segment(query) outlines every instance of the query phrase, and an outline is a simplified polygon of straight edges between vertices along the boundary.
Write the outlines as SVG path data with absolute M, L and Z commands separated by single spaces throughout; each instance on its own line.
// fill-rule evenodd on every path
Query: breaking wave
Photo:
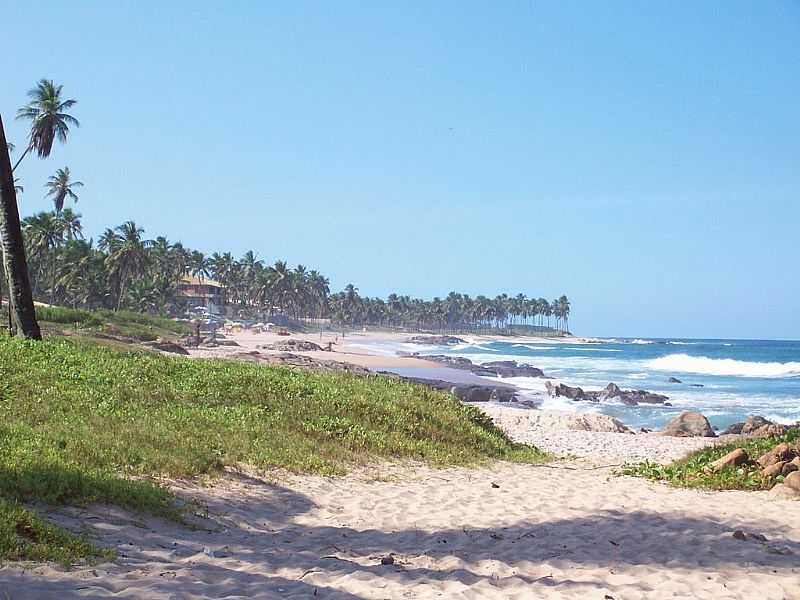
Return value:
M 656 370 L 722 376 L 773 378 L 800 377 L 800 362 L 789 362 L 785 363 L 773 362 L 751 362 L 732 359 L 717 359 L 701 356 L 690 356 L 686 354 L 674 354 L 652 360 L 647 363 L 648 367 Z

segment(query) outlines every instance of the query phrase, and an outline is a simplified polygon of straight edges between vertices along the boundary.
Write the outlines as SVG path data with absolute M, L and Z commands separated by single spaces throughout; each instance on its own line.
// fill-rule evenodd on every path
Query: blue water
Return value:
M 512 359 L 537 366 L 556 381 L 591 389 L 600 389 L 612 381 L 625 389 L 644 389 L 668 395 L 673 407 L 651 406 L 629 407 L 617 404 L 573 402 L 563 398 L 542 400 L 544 408 L 600 412 L 614 416 L 633 427 L 659 428 L 683 410 L 697 410 L 705 414 L 715 427 L 723 428 L 752 414 L 759 414 L 777 422 L 792 423 L 800 420 L 800 341 L 708 340 L 686 339 L 611 339 L 595 344 L 564 344 L 537 342 L 490 342 L 470 343 L 452 347 L 426 347 L 422 349 L 404 344 L 402 350 L 465 356 L 477 363 Z M 511 378 L 506 381 L 526 390 L 541 400 L 544 383 L 541 379 Z M 669 376 L 679 378 L 683 383 L 668 383 Z M 704 387 L 693 387 L 689 384 L 700 384 Z

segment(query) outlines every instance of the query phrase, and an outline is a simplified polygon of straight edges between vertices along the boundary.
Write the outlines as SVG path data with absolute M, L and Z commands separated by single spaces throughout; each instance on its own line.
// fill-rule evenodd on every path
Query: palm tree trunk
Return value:
M 17 334 L 24 338 L 41 340 L 41 333 L 36 318 L 28 271 L 11 166 L 3 125 L 0 117 L 0 192 L 0 236 L 2 243 L 3 265 L 7 277 L 9 292 L 9 307 L 13 314 L 12 323 Z
M 13 173 L 28 153 L 29 153 L 33 146 L 29 144 L 26 149 L 25 151 L 16 162 L 11 170 L 12 175 L 14 174 Z

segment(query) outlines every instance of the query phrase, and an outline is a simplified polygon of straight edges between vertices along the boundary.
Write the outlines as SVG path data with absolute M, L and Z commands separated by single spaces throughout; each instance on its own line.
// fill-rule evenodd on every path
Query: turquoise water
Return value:
M 478 363 L 511 359 L 537 366 L 556 381 L 596 390 L 612 382 L 624 388 L 646 389 L 669 396 L 673 407 L 649 406 L 630 407 L 616 404 L 574 402 L 561 398 L 543 400 L 543 408 L 596 411 L 615 416 L 631 427 L 660 428 L 680 411 L 689 409 L 702 411 L 715 427 L 723 428 L 752 414 L 759 414 L 784 424 L 800 421 L 800 341 L 782 341 L 670 339 L 609 339 L 597 344 L 563 344 L 536 342 L 492 342 L 470 343 L 449 347 L 416 347 L 406 344 L 396 350 L 462 355 Z M 541 379 L 511 378 L 506 380 L 540 398 L 545 385 Z M 679 378 L 683 383 L 668 383 L 669 376 Z M 689 384 L 699 384 L 704 387 L 693 387 Z

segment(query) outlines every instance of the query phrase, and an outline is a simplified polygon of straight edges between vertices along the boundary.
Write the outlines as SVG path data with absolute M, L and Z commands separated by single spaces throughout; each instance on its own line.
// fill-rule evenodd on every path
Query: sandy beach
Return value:
M 515 439 L 567 457 L 546 465 L 491 464 L 476 468 L 434 469 L 414 463 L 377 464 L 340 478 L 229 470 L 214 480 L 165 482 L 179 497 L 198 503 L 190 527 L 102 506 L 57 510 L 48 514 L 60 525 L 84 528 L 98 543 L 118 549 L 117 562 L 69 569 L 51 565 L 7 565 L 0 570 L 0 592 L 16 600 L 51 598 L 203 599 L 234 598 L 358 600 L 412 598 L 582 599 L 621 600 L 674 598 L 787 600 L 800 598 L 800 512 L 792 501 L 770 499 L 766 492 L 706 492 L 672 488 L 640 479 L 615 475 L 614 467 L 632 459 L 668 462 L 715 440 L 570 430 L 571 414 L 480 402 L 479 406 Z M 334 351 L 302 353 L 315 358 L 347 362 L 372 369 L 395 367 L 438 369 L 438 364 L 416 358 L 372 355 L 358 345 L 365 340 L 387 339 L 387 333 L 340 337 Z M 275 334 L 230 335 L 240 346 L 191 350 L 194 357 L 226 357 L 283 339 Z M 292 336 L 324 345 L 336 336 Z M 391 334 L 394 341 L 406 340 L 407 334 Z M 733 536 L 735 531 L 744 531 L 744 541 Z
M 140 598 L 144 599 L 321 598 L 344 600 L 415 598 L 610 599 L 723 598 L 781 600 L 800 598 L 800 513 L 790 501 L 767 502 L 766 493 L 710 493 L 673 489 L 638 479 L 611 476 L 610 470 L 569 463 L 534 466 L 496 464 L 487 468 L 434 470 L 414 465 L 393 465 L 341 478 L 283 477 L 272 483 L 234 472 L 206 486 L 176 481 L 175 493 L 201 503 L 196 530 L 100 507 L 60 511 L 52 517 L 64 525 L 76 525 L 78 516 L 102 542 L 120 550 L 118 562 L 67 571 L 54 566 L 7 566 L 0 570 L 0 590 L 16 600 L 51 598 Z M 736 530 L 763 535 L 768 541 L 734 539 Z

